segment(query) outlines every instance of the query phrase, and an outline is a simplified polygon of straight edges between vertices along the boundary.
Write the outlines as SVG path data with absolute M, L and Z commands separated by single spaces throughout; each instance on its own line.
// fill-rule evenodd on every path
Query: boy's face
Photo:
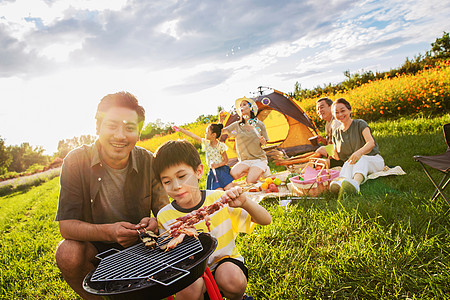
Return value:
M 191 166 L 184 163 L 171 166 L 165 169 L 160 175 L 161 181 L 164 188 L 168 195 L 176 201 L 178 205 L 184 208 L 189 208 L 193 207 L 199 203 L 201 199 L 201 194 L 199 190 L 199 181 L 203 174 L 203 165 L 200 164 L 195 171 Z

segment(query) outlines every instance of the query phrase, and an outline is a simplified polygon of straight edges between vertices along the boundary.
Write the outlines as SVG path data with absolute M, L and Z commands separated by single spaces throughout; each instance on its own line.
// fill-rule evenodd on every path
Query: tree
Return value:
M 155 136 L 156 135 L 164 133 L 171 133 L 172 131 L 172 127 L 174 124 L 173 122 L 165 123 L 163 123 L 161 119 L 158 119 L 154 122 L 150 122 L 146 125 L 143 128 L 141 132 L 140 139 L 142 140 L 149 139 Z
M 9 152 L 5 144 L 4 140 L 0 137 L 0 175 L 1 175 L 7 172 L 7 169 L 10 164 L 12 160 L 11 154 Z
M 430 45 L 432 45 L 432 49 L 431 50 L 434 54 L 435 57 L 440 58 L 449 58 L 450 56 L 450 40 L 449 33 L 444 31 L 444 33 L 442 37 L 441 38 L 437 38 L 435 42 Z
M 8 171 L 16 172 L 18 173 L 26 171 L 29 167 L 35 164 L 46 165 L 48 162 L 49 158 L 43 154 L 44 150 L 41 146 L 37 146 L 33 148 L 29 143 L 23 143 L 19 146 L 15 145 L 16 146 L 9 146 L 8 149 L 12 157 L 11 163 L 8 168 Z
M 57 157 L 63 158 L 72 150 L 82 145 L 86 145 L 94 143 L 96 139 L 96 137 L 89 135 L 83 135 L 79 137 L 74 137 L 70 139 L 60 140 L 58 143 L 58 151 L 56 154 Z

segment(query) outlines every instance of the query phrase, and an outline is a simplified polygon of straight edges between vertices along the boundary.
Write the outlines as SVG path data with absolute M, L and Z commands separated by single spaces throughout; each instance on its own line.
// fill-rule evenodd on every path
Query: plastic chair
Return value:
M 444 190 L 447 186 L 450 181 L 450 123 L 446 123 L 448 124 L 443 125 L 444 136 L 448 147 L 446 152 L 442 154 L 438 155 L 430 156 L 414 156 L 414 159 L 421 164 L 426 174 L 433 184 L 436 189 L 431 198 L 432 202 L 440 195 L 443 197 L 450 207 L 450 202 L 448 198 L 444 195 Z M 426 165 L 430 167 L 445 174 L 438 185 L 425 166 Z
M 207 266 L 206 269 L 204 273 L 200 276 L 204 279 L 208 295 L 210 299 L 211 300 L 221 300 L 223 299 L 213 276 L 209 268 Z M 174 300 L 173 296 L 169 296 L 168 298 L 167 296 L 167 300 Z

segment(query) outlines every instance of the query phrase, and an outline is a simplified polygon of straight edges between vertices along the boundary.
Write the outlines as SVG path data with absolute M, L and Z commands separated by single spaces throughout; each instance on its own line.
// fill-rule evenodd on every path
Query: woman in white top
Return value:
M 237 113 L 241 119 L 224 128 L 223 133 L 234 136 L 235 140 L 236 150 L 239 162 L 232 167 L 230 174 L 235 180 L 245 176 L 247 183 L 256 183 L 261 176 L 270 174 L 267 157 L 262 147 L 267 144 L 268 136 L 264 123 L 256 118 L 257 110 L 257 105 L 252 99 L 243 97 L 236 100 L 235 105 Z M 219 122 L 223 122 L 224 115 L 220 113 Z

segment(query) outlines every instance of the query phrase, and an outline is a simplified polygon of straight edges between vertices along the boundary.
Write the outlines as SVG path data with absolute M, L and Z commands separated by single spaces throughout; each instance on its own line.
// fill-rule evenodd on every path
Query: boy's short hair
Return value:
M 197 170 L 197 168 L 201 163 L 200 155 L 194 146 L 189 142 L 185 140 L 170 140 L 159 146 L 154 155 L 153 166 L 153 170 L 157 179 L 161 182 L 161 178 L 160 176 L 163 171 L 171 166 L 178 165 L 183 163 L 191 166 L 193 170 Z

